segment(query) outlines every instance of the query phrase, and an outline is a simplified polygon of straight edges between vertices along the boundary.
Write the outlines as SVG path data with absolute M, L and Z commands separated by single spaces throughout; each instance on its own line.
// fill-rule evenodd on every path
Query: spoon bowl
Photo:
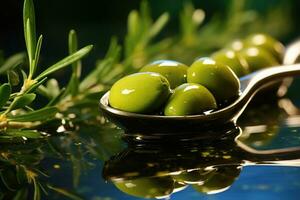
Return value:
M 110 107 L 108 100 L 109 96 L 109 91 L 100 99 L 100 109 L 107 118 L 129 133 L 139 133 L 155 135 L 163 135 L 172 133 L 173 134 L 185 132 L 198 132 L 202 130 L 206 131 L 216 126 L 221 127 L 226 124 L 231 123 L 235 123 L 255 94 L 260 90 L 285 78 L 300 75 L 300 64 L 292 64 L 298 56 L 292 55 L 290 54 L 300 54 L 300 51 L 290 51 L 291 48 L 295 49 L 297 46 L 300 50 L 300 42 L 295 42 L 286 50 L 285 59 L 286 65 L 276 66 L 256 71 L 246 76 L 240 78 L 241 88 L 239 97 L 231 104 L 225 107 L 209 113 L 196 115 L 178 116 L 147 115 L 123 111 Z

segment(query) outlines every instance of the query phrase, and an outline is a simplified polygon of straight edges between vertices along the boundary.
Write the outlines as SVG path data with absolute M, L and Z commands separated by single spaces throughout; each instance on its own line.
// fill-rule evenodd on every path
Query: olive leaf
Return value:
M 39 60 L 41 48 L 43 37 L 41 34 L 40 36 L 37 43 L 36 50 L 34 56 L 34 66 L 33 64 L 32 68 L 29 69 L 33 70 L 29 73 L 32 75 L 34 75 L 34 74 L 36 70 L 37 65 Z
M 13 137 L 23 137 L 27 138 L 34 139 L 42 138 L 42 136 L 40 132 L 32 130 L 26 130 L 10 129 L 6 131 L 5 135 Z
M 81 72 L 81 64 L 80 60 L 75 61 L 77 62 L 72 63 L 72 75 L 66 88 L 67 88 L 65 92 L 66 94 L 70 93 L 73 96 L 77 95 L 79 90 L 79 80 Z M 76 30 L 71 30 L 69 34 L 69 36 L 68 41 L 69 41 L 68 45 L 69 49 L 69 53 L 70 55 L 74 53 L 78 50 L 78 42 L 77 35 L 75 31 Z
M 25 41 L 29 58 L 30 64 L 34 58 L 35 51 L 36 45 L 36 34 L 35 17 L 35 13 L 34 9 L 33 0 L 25 0 L 24 2 L 23 13 L 23 17 L 24 31 Z
M 44 108 L 30 112 L 25 114 L 13 116 L 9 116 L 8 119 L 10 121 L 27 122 L 37 121 L 41 121 L 49 119 L 51 119 L 55 116 L 58 111 L 59 110 L 55 107 L 46 107 Z
M 24 53 L 18 53 L 6 59 L 4 63 L 0 66 L 0 74 L 4 74 L 8 71 L 13 69 L 19 65 L 24 62 L 25 58 L 26 57 Z
M 6 83 L 0 86 L 0 108 L 1 108 L 6 104 L 9 99 L 11 92 L 11 88 L 10 84 Z
M 20 82 L 19 74 L 14 70 L 9 70 L 7 73 L 8 80 L 11 85 L 14 86 L 18 85 Z
M 167 13 L 162 14 L 156 21 L 155 21 L 150 30 L 149 33 L 148 32 L 150 38 L 151 38 L 155 36 L 164 28 L 167 23 L 169 19 L 169 14 Z
M 28 93 L 30 94 L 25 94 L 21 96 L 16 97 L 12 103 L 9 108 L 9 111 L 14 110 L 25 107 L 26 106 L 33 102 L 36 96 L 36 94 L 32 93 Z
M 61 60 L 55 64 L 51 66 L 44 71 L 35 78 L 35 80 L 39 80 L 58 70 L 63 68 L 80 59 L 90 52 L 92 50 L 93 46 L 94 45 L 89 45 L 81 49 L 69 56 Z
M 79 195 L 66 190 L 61 188 L 55 187 L 49 184 L 48 183 L 47 187 L 52 190 L 70 199 L 75 200 L 83 200 L 83 198 L 79 196 Z
M 78 42 L 77 35 L 75 31 L 76 30 L 71 30 L 69 33 L 68 41 L 69 53 L 70 55 L 74 53 L 78 50 Z M 80 67 L 81 69 L 81 64 L 80 60 L 75 61 L 77 62 L 72 63 L 73 73 L 75 73 L 78 78 L 79 78 L 81 70 Z

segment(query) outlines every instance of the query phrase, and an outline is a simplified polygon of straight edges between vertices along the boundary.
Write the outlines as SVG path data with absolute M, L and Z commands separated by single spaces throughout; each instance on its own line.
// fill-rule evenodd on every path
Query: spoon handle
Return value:
M 247 76 L 241 78 L 241 90 L 245 95 L 250 94 L 252 94 L 260 88 L 265 85 L 272 82 L 288 77 L 300 75 L 300 64 L 292 64 L 294 65 L 289 65 L 277 66 L 265 69 L 260 70 L 250 74 Z

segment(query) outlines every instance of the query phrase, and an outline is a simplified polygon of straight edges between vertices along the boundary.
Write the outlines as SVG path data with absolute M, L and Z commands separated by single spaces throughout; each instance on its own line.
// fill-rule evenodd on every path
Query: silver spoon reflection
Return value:
M 253 97 L 258 91 L 266 86 L 284 78 L 300 75 L 300 64 L 294 64 L 299 56 L 300 54 L 300 41 L 297 41 L 288 46 L 284 58 L 284 65 L 271 67 L 254 72 L 246 76 L 240 78 L 241 88 L 240 96 L 231 104 L 223 108 L 206 114 L 182 116 L 171 116 L 151 115 L 132 113 L 123 111 L 110 107 L 108 102 L 109 92 L 108 92 L 100 99 L 100 108 L 104 115 L 119 126 L 129 132 L 146 132 L 162 134 L 163 133 L 190 131 L 197 130 L 214 126 L 219 126 L 231 122 L 235 122 L 245 109 Z

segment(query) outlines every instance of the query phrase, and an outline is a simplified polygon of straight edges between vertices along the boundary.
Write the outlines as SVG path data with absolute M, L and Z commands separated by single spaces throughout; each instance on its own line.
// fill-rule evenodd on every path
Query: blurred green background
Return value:
M 77 31 L 81 45 L 91 44 L 95 44 L 95 48 L 89 58 L 85 60 L 89 69 L 93 66 L 97 58 L 102 58 L 106 51 L 112 36 L 116 35 L 121 43 L 127 30 L 127 17 L 130 11 L 139 8 L 141 0 L 129 0 L 131 1 L 117 0 L 104 1 L 94 0 L 85 1 L 79 0 L 35 0 L 37 28 L 37 32 L 44 34 L 44 42 L 42 52 L 42 63 L 51 63 L 67 54 L 67 35 L 69 30 L 73 28 Z M 243 8 L 248 11 L 253 11 L 260 16 L 251 23 L 262 24 L 261 19 L 268 18 L 268 23 L 275 23 L 274 28 L 270 31 L 273 36 L 277 37 L 285 43 L 290 41 L 299 35 L 300 28 L 300 1 L 294 0 L 270 0 L 266 1 L 246 0 Z M 160 33 L 159 38 L 162 38 L 179 34 L 179 12 L 183 9 L 183 5 L 191 1 L 196 8 L 202 8 L 205 12 L 205 19 L 204 24 L 209 22 L 215 18 L 221 19 L 230 16 L 228 10 L 232 1 L 226 0 L 193 1 L 181 0 L 149 0 L 153 18 L 155 19 L 164 12 L 168 12 L 171 16 L 166 28 Z M 0 8 L 0 49 L 4 50 L 6 56 L 25 49 L 22 27 L 22 9 L 23 1 L 19 0 L 10 0 L 8 1 L 1 1 Z M 259 26 L 253 32 L 260 31 Z M 270 20 L 270 11 L 274 11 L 273 12 Z M 222 32 L 220 29 L 220 36 Z

